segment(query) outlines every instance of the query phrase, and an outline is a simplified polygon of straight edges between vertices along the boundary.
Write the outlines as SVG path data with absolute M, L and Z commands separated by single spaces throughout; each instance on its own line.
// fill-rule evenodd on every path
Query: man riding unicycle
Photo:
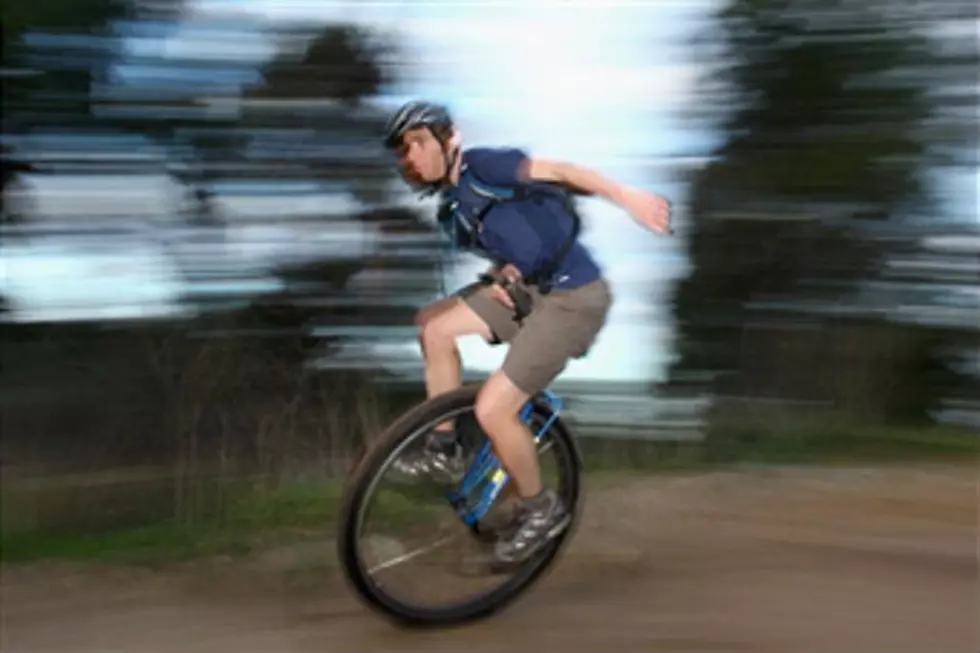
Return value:
M 495 543 L 494 556 L 507 564 L 526 560 L 568 525 L 569 514 L 556 493 L 543 488 L 536 445 L 518 414 L 529 398 L 548 387 L 572 359 L 586 355 L 605 323 L 613 297 L 598 263 L 578 240 L 579 221 L 572 202 L 572 193 L 602 197 L 626 210 L 643 227 L 669 234 L 670 205 L 664 198 L 611 180 L 590 169 L 570 163 L 537 159 L 516 148 L 463 148 L 458 130 L 445 107 L 427 102 L 409 102 L 393 114 L 386 127 L 384 145 L 397 155 L 403 178 L 418 191 L 440 194 L 439 224 L 457 244 L 494 262 L 486 282 L 474 284 L 421 310 L 416 318 L 425 366 L 426 394 L 431 397 L 454 390 L 462 385 L 461 364 L 456 338 L 477 333 L 490 343 L 507 342 L 511 346 L 501 368 L 490 375 L 478 394 L 474 414 L 515 485 L 521 502 L 513 527 L 503 530 Z M 450 420 L 437 426 L 420 453 L 398 461 L 401 474 L 458 480 L 465 471 L 462 449 Z

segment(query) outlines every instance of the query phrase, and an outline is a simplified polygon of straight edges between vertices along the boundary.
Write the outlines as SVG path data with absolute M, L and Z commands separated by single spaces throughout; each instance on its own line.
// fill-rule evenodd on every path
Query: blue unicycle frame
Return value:
M 473 529 L 490 510 L 500 493 L 510 480 L 509 474 L 503 469 L 498 458 L 492 449 L 492 443 L 488 438 L 479 451 L 473 464 L 466 473 L 457 489 L 447 493 L 447 498 L 465 524 Z M 533 436 L 536 444 L 540 444 L 551 426 L 557 419 L 563 407 L 563 400 L 549 390 L 545 390 L 539 396 L 544 399 L 551 411 L 551 415 L 541 428 Z M 523 408 L 520 414 L 522 421 L 529 425 L 533 414 L 533 398 Z M 483 483 L 482 493 L 476 505 L 470 507 L 467 498 Z

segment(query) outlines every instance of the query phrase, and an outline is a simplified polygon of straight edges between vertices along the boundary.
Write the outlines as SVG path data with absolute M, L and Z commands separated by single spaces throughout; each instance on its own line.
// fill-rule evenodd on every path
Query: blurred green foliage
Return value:
M 939 2 L 932 13 L 884 2 L 857 0 L 728 0 L 696 43 L 710 56 L 699 117 L 720 129 L 723 139 L 710 164 L 689 179 L 690 229 L 686 246 L 693 269 L 674 291 L 673 306 L 678 329 L 677 358 L 671 372 L 670 386 L 689 385 L 718 395 L 830 402 L 833 410 L 863 422 L 925 423 L 953 389 L 976 382 L 948 366 L 950 350 L 978 345 L 973 327 L 900 325 L 882 317 L 868 302 L 868 283 L 883 279 L 883 262 L 900 251 L 914 251 L 917 238 L 949 227 L 938 214 L 930 175 L 941 167 L 970 161 L 975 113 L 955 110 L 976 105 L 976 89 L 969 80 L 969 62 L 976 63 L 975 41 L 966 36 L 933 36 L 927 29 L 946 27 L 938 21 L 971 20 L 962 1 Z M 724 429 L 723 413 L 715 413 L 714 429 Z

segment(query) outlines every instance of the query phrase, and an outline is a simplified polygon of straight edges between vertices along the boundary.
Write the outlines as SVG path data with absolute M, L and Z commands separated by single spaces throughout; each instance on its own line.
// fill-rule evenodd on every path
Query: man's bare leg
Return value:
M 436 304 L 429 314 L 423 312 L 417 320 L 420 326 L 420 343 L 425 363 L 425 377 L 426 391 L 429 398 L 457 389 L 462 385 L 461 359 L 457 343 L 459 337 L 475 334 L 490 338 L 490 330 L 480 317 L 459 298 L 452 298 L 443 305 Z M 447 421 L 437 426 L 437 431 L 452 431 L 453 421 Z
M 462 336 L 476 334 L 489 337 L 490 329 L 476 313 L 460 299 L 455 297 L 428 307 L 417 316 L 416 321 L 420 328 L 420 343 L 425 363 L 425 376 L 427 396 L 433 397 L 460 387 L 462 382 L 461 362 L 456 340 Z M 463 471 L 463 457 L 459 441 L 456 436 L 454 420 L 450 419 L 436 426 L 433 433 L 427 436 L 424 445 L 420 451 L 403 455 L 395 464 L 395 469 L 404 475 L 414 478 L 426 477 L 440 479 L 446 482 L 456 482 Z
M 442 342 L 438 336 L 438 330 L 430 326 L 434 321 L 454 308 L 460 301 L 458 297 L 451 297 L 439 301 L 420 310 L 415 319 L 418 330 L 419 343 L 425 366 L 425 382 L 428 399 L 454 387 L 453 382 L 459 383 L 461 362 L 458 350 L 454 340 L 448 344 L 450 355 L 454 360 L 448 367 L 445 360 L 447 343 Z M 430 350 L 434 356 L 430 357 Z
M 562 501 L 554 491 L 545 489 L 542 482 L 537 446 L 531 434 L 520 419 L 519 412 L 530 397 L 509 379 L 503 371 L 499 370 L 490 377 L 478 397 L 476 410 L 478 420 L 490 439 L 503 466 L 511 476 L 521 500 L 521 508 L 514 526 L 499 532 L 494 551 L 497 560 L 508 564 L 519 563 L 535 553 L 555 535 L 568 526 L 571 517 Z
M 477 399 L 476 415 L 481 426 L 493 443 L 494 449 L 502 465 L 512 478 L 519 496 L 524 499 L 538 496 L 543 489 L 536 444 L 530 432 L 520 418 L 520 411 L 530 397 L 510 380 L 502 371 L 498 370 L 485 383 Z

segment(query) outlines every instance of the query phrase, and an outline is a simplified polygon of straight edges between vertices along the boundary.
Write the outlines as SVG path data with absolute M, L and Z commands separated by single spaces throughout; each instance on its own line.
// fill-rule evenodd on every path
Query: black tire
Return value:
M 342 499 L 338 537 L 338 554 L 347 579 L 353 589 L 370 608 L 401 625 L 414 626 L 441 626 L 458 624 L 489 617 L 504 608 L 541 578 L 570 540 L 580 517 L 582 488 L 582 464 L 579 450 L 570 433 L 559 417 L 549 427 L 550 438 L 558 451 L 560 470 L 560 492 L 572 517 L 571 524 L 540 553 L 517 569 L 509 579 L 493 591 L 462 604 L 432 608 L 413 605 L 397 600 L 384 592 L 367 573 L 358 553 L 358 542 L 364 504 L 377 476 L 390 464 L 393 455 L 406 440 L 428 425 L 437 424 L 445 415 L 474 406 L 479 385 L 469 385 L 424 402 L 402 415 L 371 445 L 347 479 Z M 553 415 L 549 406 L 542 398 L 533 398 L 534 421 L 542 425 Z

